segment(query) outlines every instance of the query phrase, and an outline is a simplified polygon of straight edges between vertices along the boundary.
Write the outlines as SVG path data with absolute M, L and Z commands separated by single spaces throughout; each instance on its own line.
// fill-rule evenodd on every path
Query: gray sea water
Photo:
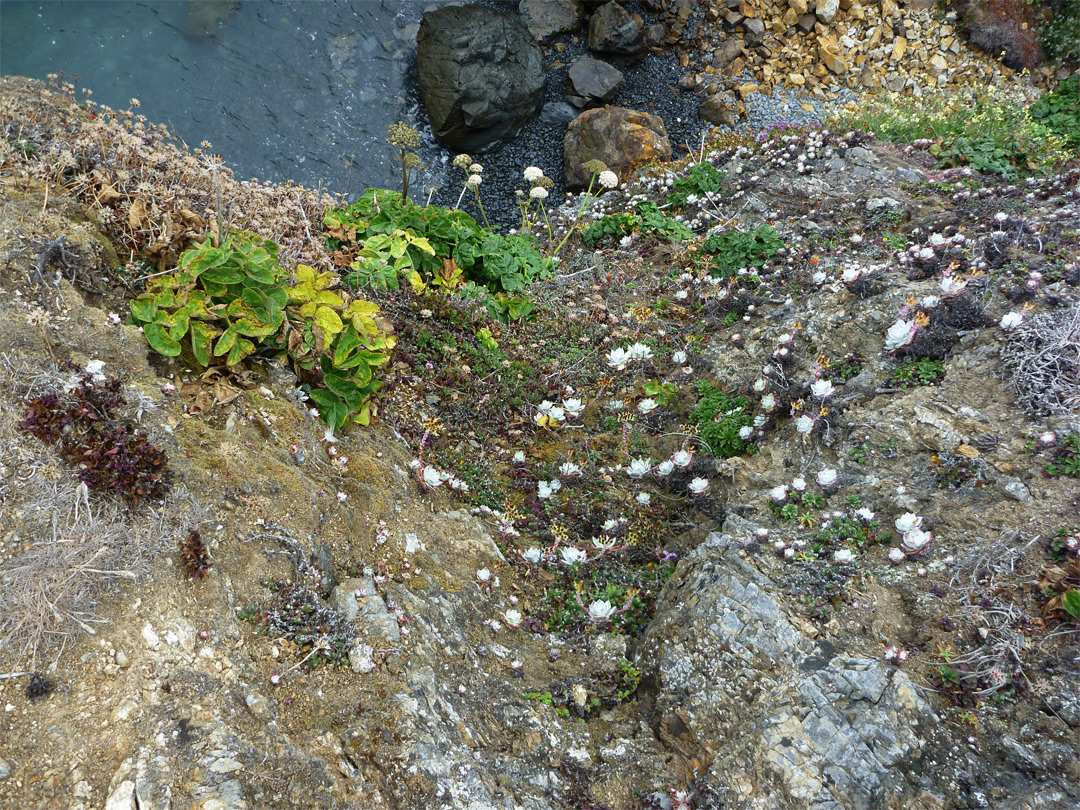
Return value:
M 192 147 L 207 139 L 242 179 L 289 180 L 353 195 L 370 186 L 395 186 L 391 147 L 385 143 L 387 125 L 417 112 L 408 97 L 406 77 L 414 59 L 416 27 L 424 9 L 449 2 L 442 0 L 134 0 L 1 0 L 0 5 L 0 73 L 43 78 L 54 72 L 79 77 L 78 86 L 93 90 L 92 100 L 116 108 L 127 108 L 130 98 L 140 99 L 140 111 L 150 121 L 168 123 Z

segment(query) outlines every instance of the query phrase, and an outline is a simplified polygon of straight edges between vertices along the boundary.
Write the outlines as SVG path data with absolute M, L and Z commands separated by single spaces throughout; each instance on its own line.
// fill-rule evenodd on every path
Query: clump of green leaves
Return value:
M 1044 469 L 1047 474 L 1053 476 L 1064 476 L 1080 478 L 1080 435 L 1070 433 L 1065 439 L 1063 445 L 1059 450 L 1055 459 L 1048 464 Z
M 689 196 L 694 195 L 700 197 L 717 193 L 721 190 L 726 174 L 718 170 L 711 162 L 703 161 L 689 167 L 684 176 L 676 178 L 672 184 L 672 191 L 667 194 L 667 202 L 676 207 L 682 207 L 686 205 Z
M 1062 526 L 1057 532 L 1050 542 L 1049 554 L 1052 559 L 1058 562 L 1064 561 L 1069 552 L 1069 543 L 1080 537 L 1080 526 Z
M 753 422 L 753 413 L 748 400 L 744 397 L 730 396 L 719 388 L 706 381 L 701 381 L 698 386 L 698 393 L 701 398 L 698 405 L 691 414 L 691 421 L 700 426 L 699 435 L 708 452 L 715 457 L 728 458 L 741 455 L 756 448 L 740 437 L 740 430 L 744 427 L 751 426 Z
M 177 271 L 148 280 L 147 291 L 130 303 L 133 319 L 141 325 L 150 347 L 164 356 L 178 356 L 182 350 L 181 341 L 187 338 L 195 361 L 205 367 L 216 361 L 234 366 L 251 354 L 268 338 L 277 333 L 283 323 L 287 296 L 283 286 L 288 274 L 277 264 L 277 245 L 253 234 L 241 232 L 232 234 L 217 248 L 208 240 L 181 254 Z
M 329 210 L 324 217 L 330 250 L 345 252 L 351 264 L 345 279 L 349 286 L 398 289 L 401 275 L 419 292 L 431 287 L 453 290 L 470 280 L 493 291 L 517 295 L 533 282 L 552 276 L 552 262 L 537 251 L 533 237 L 521 235 L 502 236 L 481 226 L 466 212 L 437 206 L 419 206 L 391 191 L 370 189 L 351 206 Z
M 893 383 L 901 387 L 911 387 L 934 384 L 944 378 L 946 373 L 943 361 L 926 358 L 920 358 L 907 361 L 898 366 L 893 375 Z
M 1080 148 L 1080 74 L 1075 74 L 1063 82 L 1054 90 L 1045 94 L 1031 105 L 1030 112 L 1032 119 L 1044 125 L 1062 138 L 1065 148 L 1075 150 Z M 1080 21 L 1080 9 L 1077 9 L 1075 20 Z M 1080 39 L 1080 30 L 1076 36 Z
M 762 225 L 748 231 L 731 230 L 713 234 L 704 240 L 698 250 L 698 258 L 704 265 L 710 275 L 728 279 L 734 276 L 739 269 L 759 268 L 776 257 L 785 244 L 772 226 Z
M 582 232 L 581 237 L 582 241 L 587 247 L 592 248 L 604 241 L 609 240 L 620 239 L 627 236 L 640 227 L 642 221 L 640 216 L 629 212 L 609 214 L 586 227 Z
M 287 285 L 288 275 L 277 263 L 277 245 L 252 234 L 235 233 L 215 248 L 209 240 L 182 254 L 176 271 L 150 280 L 146 292 L 131 302 L 132 317 L 141 324 L 150 347 L 164 356 L 178 356 L 187 345 L 194 362 L 204 367 L 217 363 L 234 366 L 257 351 L 287 360 L 307 386 L 324 420 L 337 430 L 351 421 L 367 425 L 374 411 L 373 398 L 383 383 L 375 377 L 376 370 L 388 362 L 396 340 L 379 321 L 379 306 L 331 289 L 339 282 L 334 274 L 299 265 L 294 286 Z
M 687 226 L 662 214 L 656 204 L 651 201 L 641 201 L 634 206 L 634 210 L 641 219 L 639 229 L 644 235 L 653 236 L 675 243 L 680 243 L 693 238 L 694 234 Z

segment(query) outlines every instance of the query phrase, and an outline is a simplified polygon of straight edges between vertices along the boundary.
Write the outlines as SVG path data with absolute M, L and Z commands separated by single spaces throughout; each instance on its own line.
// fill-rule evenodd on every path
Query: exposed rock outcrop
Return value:
M 666 161 L 671 159 L 671 146 L 661 119 L 657 115 L 616 107 L 607 106 L 584 112 L 570 123 L 564 139 L 564 160 L 566 185 L 570 188 L 580 188 L 588 183 L 590 175 L 583 167 L 586 162 L 597 158 L 624 181 L 638 168 L 652 161 Z

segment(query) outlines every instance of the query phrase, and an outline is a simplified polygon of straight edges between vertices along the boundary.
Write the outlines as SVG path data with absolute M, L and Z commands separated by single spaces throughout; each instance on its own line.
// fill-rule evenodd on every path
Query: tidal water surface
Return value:
M 393 186 L 398 182 L 386 137 L 387 125 L 417 112 L 406 81 L 414 59 L 416 27 L 424 10 L 449 0 L 424 0 L 100 0 L 0 1 L 0 73 L 45 79 L 50 72 L 79 77 L 78 87 L 92 89 L 94 102 L 125 109 L 132 98 L 140 99 L 140 112 L 150 121 L 168 123 L 192 147 L 207 139 L 242 179 L 290 180 L 355 196 L 368 186 Z

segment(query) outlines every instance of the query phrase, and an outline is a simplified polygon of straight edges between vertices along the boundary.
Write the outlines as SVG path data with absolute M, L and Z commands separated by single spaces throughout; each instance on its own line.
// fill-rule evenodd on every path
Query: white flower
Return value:
M 637 478 L 643 477 L 650 472 L 652 465 L 651 459 L 647 458 L 637 458 L 632 460 L 630 464 L 627 468 L 627 473 L 630 477 Z
M 772 394 L 766 394 L 761 400 L 760 407 L 768 413 L 772 412 L 776 408 L 777 402 L 775 396 Z
M 788 499 L 788 488 L 783 485 L 778 485 L 770 490 L 769 496 L 775 504 L 782 504 Z
M 764 392 L 768 385 L 768 381 L 763 378 L 757 378 L 752 385 L 752 389 L 753 389 L 755 393 L 760 393 Z
M 584 410 L 584 405 L 580 399 L 565 399 L 562 404 L 565 411 L 569 416 L 575 418 L 581 414 Z
M 932 233 L 928 239 L 929 244 L 934 247 L 942 247 L 946 242 L 946 238 L 942 234 L 936 233 Z
M 750 426 L 744 426 L 740 428 L 739 435 L 743 441 L 747 441 L 753 436 L 754 428 Z
M 814 428 L 815 422 L 812 418 L 805 414 L 802 414 L 796 422 L 796 428 L 799 434 L 806 435 L 810 434 Z
M 657 409 L 659 405 L 656 401 L 650 398 L 646 398 L 638 404 L 638 410 L 643 415 L 648 415 Z
M 599 600 L 591 602 L 587 610 L 591 619 L 598 622 L 608 620 L 616 612 L 614 607 L 608 600 Z
M 904 560 L 905 556 L 902 550 L 896 546 L 890 549 L 888 556 L 889 560 L 894 564 L 898 564 Z
M 791 488 L 797 492 L 802 492 L 806 490 L 807 484 L 803 477 L 796 477 L 792 482 Z
M 846 285 L 851 285 L 857 282 L 862 277 L 863 273 L 862 268 L 846 268 L 841 277 L 841 281 Z
M 855 554 L 849 549 L 840 549 L 834 552 L 833 559 L 836 562 L 845 564 L 853 562 L 855 559 Z
M 482 181 L 482 177 L 478 174 L 473 174 L 468 177 L 466 183 L 468 187 L 474 188 L 478 187 Z
M 478 174 L 482 173 L 483 169 L 482 165 L 474 162 L 469 167 L 469 172 L 472 174 Z
M 824 284 L 827 279 L 827 275 L 825 271 L 821 271 L 819 270 L 813 274 L 812 279 L 813 283 L 818 286 Z
M 1056 433 L 1052 431 L 1045 431 L 1039 435 L 1039 444 L 1044 447 L 1050 447 L 1055 445 L 1057 441 Z
M 904 534 L 913 530 L 921 527 L 922 523 L 922 518 L 913 513 L 907 512 L 895 520 L 895 526 L 898 532 Z
M 935 254 L 933 248 L 929 247 L 925 247 L 918 251 L 918 256 L 921 260 L 925 261 L 929 261 L 934 258 Z
M 543 186 L 536 186 L 531 189 L 529 193 L 530 198 L 542 200 L 547 199 L 549 192 Z
M 514 628 L 520 626 L 523 618 L 522 614 L 517 609 L 510 609 L 503 613 L 503 619 L 507 626 Z
M 959 280 L 949 276 L 941 278 L 940 287 L 942 293 L 942 298 L 951 299 L 961 296 L 968 286 L 968 280 Z
M 586 551 L 570 547 L 564 547 L 560 552 L 561 559 L 564 564 L 568 566 L 580 563 L 585 563 L 587 559 Z
M 526 463 L 526 457 L 524 451 L 518 450 L 520 451 L 516 451 L 513 457 L 513 463 L 518 464 L 522 464 Z
M 913 340 L 918 329 L 918 325 L 914 320 L 906 321 L 902 319 L 898 319 L 889 329 L 886 336 L 886 341 L 885 345 L 886 351 L 894 351 L 910 344 Z
M 668 459 L 660 463 L 655 469 L 655 473 L 660 477 L 665 477 L 669 475 L 673 472 L 675 466 L 672 460 Z
M 613 171 L 604 171 L 599 174 L 597 180 L 600 185 L 606 189 L 611 189 L 617 187 L 618 183 L 618 177 Z
M 536 547 L 532 547 L 522 552 L 522 556 L 526 562 L 534 565 L 539 563 L 542 558 L 542 553 L 540 549 Z
M 934 309 L 940 302 L 940 297 L 936 296 L 924 296 L 919 302 L 919 306 L 924 309 Z
M 875 516 L 874 512 L 864 506 L 855 512 L 856 516 L 861 520 L 867 523 L 871 522 Z
M 559 466 L 559 471 L 562 476 L 570 478 L 582 475 L 581 474 L 581 467 L 577 464 L 573 462 L 566 462 Z
M 561 407 L 556 406 L 551 408 L 548 415 L 550 419 L 555 421 L 560 422 L 565 420 L 565 410 Z
M 826 379 L 820 379 L 813 382 L 810 387 L 812 395 L 816 398 L 823 400 L 832 395 L 835 391 L 834 387 L 831 381 Z
M 645 492 L 641 492 L 636 496 L 636 500 L 638 504 L 644 505 L 648 505 L 651 501 L 651 496 Z
M 524 170 L 524 178 L 526 181 L 531 183 L 543 177 L 544 175 L 543 171 L 539 168 L 531 165 Z
M 678 365 L 684 364 L 687 360 L 687 352 L 680 350 L 673 353 L 671 359 L 673 364 Z
M 620 371 L 625 369 L 633 357 L 626 349 L 620 348 L 615 348 L 607 354 L 606 358 L 609 366 Z
M 835 486 L 838 482 L 838 475 L 837 470 L 830 468 L 824 468 L 817 473 L 816 480 L 819 486 L 827 490 Z
M 696 477 L 689 483 L 688 488 L 691 494 L 696 496 L 701 495 L 708 491 L 711 482 L 704 478 Z
M 477 581 L 482 583 L 491 580 L 491 571 L 487 568 L 480 568 L 476 573 L 476 577 Z
M 440 486 L 443 482 L 443 479 L 439 471 L 435 468 L 431 466 L 425 466 L 422 474 L 424 483 L 433 488 Z
M 1019 326 L 1023 320 L 1023 314 L 1018 312 L 1010 312 L 1003 316 L 1000 322 L 1000 325 L 1003 330 L 1010 330 Z
M 543 500 L 551 498 L 554 493 L 554 491 L 548 482 L 540 481 L 537 486 L 537 493 L 539 498 Z
M 796 553 L 795 549 L 790 547 L 783 550 L 783 555 L 785 559 L 789 561 L 793 559 Z
M 653 356 L 652 350 L 646 345 L 639 342 L 636 342 L 629 347 L 628 352 L 632 359 L 647 360 L 651 359 Z
M 600 550 L 604 550 L 613 548 L 616 542 L 615 538 L 603 534 L 601 537 L 591 539 L 594 547 Z
M 339 491 L 337 494 L 337 500 L 342 503 L 347 502 L 348 496 L 344 491 Z
M 1003 212 L 999 212 L 995 214 L 995 220 L 999 223 L 1003 223 L 1008 220 L 1008 215 Z
M 691 452 L 684 450 L 679 450 L 671 456 L 671 460 L 675 466 L 682 468 L 689 467 L 692 462 L 693 456 Z
M 904 533 L 901 546 L 902 550 L 909 555 L 916 555 L 924 551 L 928 550 L 933 539 L 933 532 L 925 532 L 918 528 L 913 529 Z

